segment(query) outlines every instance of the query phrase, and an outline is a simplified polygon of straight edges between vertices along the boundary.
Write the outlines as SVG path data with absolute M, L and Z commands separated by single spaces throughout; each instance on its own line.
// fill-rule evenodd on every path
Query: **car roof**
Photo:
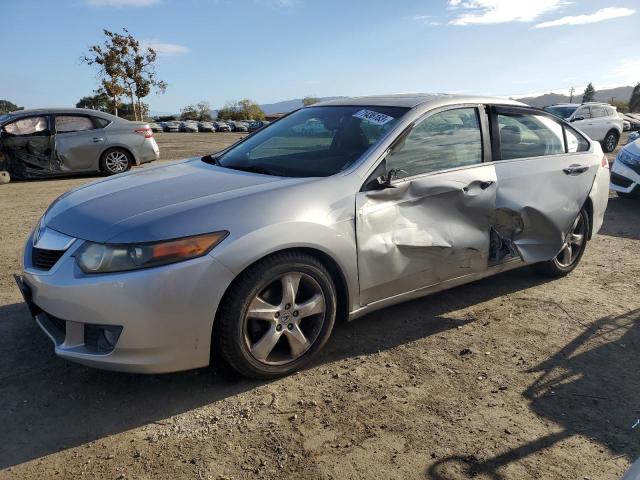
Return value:
M 408 94 L 398 94 L 350 97 L 341 98 L 317 103 L 310 106 L 309 108 L 320 106 L 382 106 L 412 108 L 419 106 L 430 107 L 434 108 L 444 106 L 465 103 L 473 103 L 511 105 L 517 105 L 524 106 L 524 103 L 509 99 L 493 97 L 465 95 L 441 94 L 417 93 L 410 93 Z
M 90 115 L 106 119 L 110 121 L 119 120 L 127 120 L 107 113 L 92 109 L 74 108 L 41 108 L 39 109 L 30 109 L 14 111 L 9 113 L 10 118 L 15 118 L 25 116 L 52 114 L 79 114 Z

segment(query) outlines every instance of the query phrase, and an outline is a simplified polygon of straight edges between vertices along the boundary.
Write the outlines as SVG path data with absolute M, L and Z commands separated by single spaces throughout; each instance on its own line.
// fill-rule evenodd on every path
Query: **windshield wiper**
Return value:
M 218 156 L 210 155 L 206 155 L 201 158 L 202 161 L 206 163 L 214 165 L 221 166 L 219 162 L 219 158 Z
M 264 174 L 273 176 L 277 176 L 275 173 L 263 167 L 255 165 L 232 165 L 234 166 L 220 165 L 226 168 L 253 173 Z

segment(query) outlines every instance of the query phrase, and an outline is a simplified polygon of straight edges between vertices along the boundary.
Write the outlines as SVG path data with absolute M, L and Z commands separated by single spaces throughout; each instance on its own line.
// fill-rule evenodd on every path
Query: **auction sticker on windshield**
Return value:
M 363 109 L 353 114 L 353 116 L 377 125 L 383 125 L 395 119 L 394 118 L 385 114 L 365 109 Z

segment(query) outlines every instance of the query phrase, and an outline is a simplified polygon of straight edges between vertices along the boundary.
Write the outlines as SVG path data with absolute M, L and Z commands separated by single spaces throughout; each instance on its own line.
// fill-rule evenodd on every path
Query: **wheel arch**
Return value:
M 592 236 L 593 229 L 593 225 L 594 211 L 592 199 L 588 196 L 585 201 L 584 205 L 583 206 L 587 212 L 588 220 L 589 220 L 588 229 L 588 239 L 591 240 Z

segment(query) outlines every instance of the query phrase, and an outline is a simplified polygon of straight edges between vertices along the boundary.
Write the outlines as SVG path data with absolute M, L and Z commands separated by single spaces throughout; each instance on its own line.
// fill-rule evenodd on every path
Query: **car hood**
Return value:
M 45 215 L 45 223 L 49 228 L 74 237 L 97 242 L 109 242 L 154 241 L 199 234 L 224 229 L 224 225 L 216 224 L 216 212 L 225 201 L 242 196 L 246 196 L 305 182 L 310 179 L 276 177 L 233 170 L 207 164 L 198 158 L 175 164 L 142 169 L 83 186 L 66 193 L 53 203 Z
M 640 139 L 638 139 L 633 142 L 628 144 L 623 147 L 623 151 L 624 150 L 630 154 L 635 157 L 640 157 Z

